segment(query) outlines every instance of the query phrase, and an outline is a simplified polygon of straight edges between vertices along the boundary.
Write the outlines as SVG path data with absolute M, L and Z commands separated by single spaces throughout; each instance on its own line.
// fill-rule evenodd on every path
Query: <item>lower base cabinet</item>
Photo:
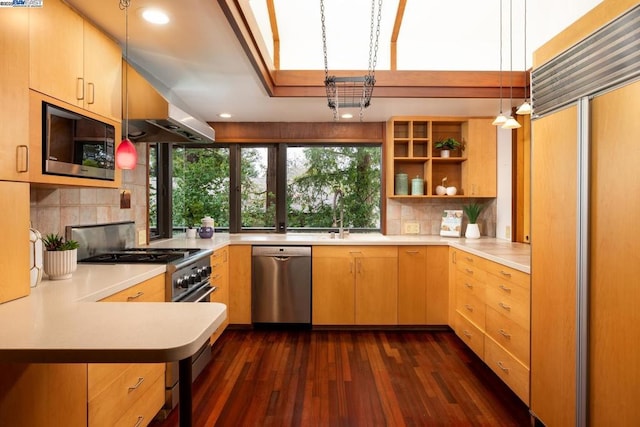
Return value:
M 530 275 L 457 249 L 452 249 L 450 271 L 454 276 L 450 282 L 453 287 L 452 311 L 454 316 L 453 327 L 457 335 L 501 378 L 522 401 L 529 405 L 530 363 Z
M 228 308 L 229 304 L 229 247 L 225 247 L 215 251 L 210 257 L 212 270 L 210 277 L 211 285 L 216 290 L 210 295 L 211 302 L 216 302 L 225 304 Z M 210 342 L 212 346 L 222 334 L 230 322 L 228 315 L 223 322 L 210 337 Z

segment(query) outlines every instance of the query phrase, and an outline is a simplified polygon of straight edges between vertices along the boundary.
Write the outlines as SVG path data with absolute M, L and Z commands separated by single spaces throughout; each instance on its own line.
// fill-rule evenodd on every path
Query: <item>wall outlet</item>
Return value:
M 144 245 L 147 243 L 146 240 L 146 230 L 138 230 L 138 245 Z
M 420 230 L 420 226 L 418 222 L 405 222 L 404 225 L 404 234 L 419 234 Z

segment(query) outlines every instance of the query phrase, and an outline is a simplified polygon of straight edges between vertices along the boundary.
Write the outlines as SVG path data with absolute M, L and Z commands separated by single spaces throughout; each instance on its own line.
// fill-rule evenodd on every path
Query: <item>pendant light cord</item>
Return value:
M 513 59 L 512 55 L 513 51 L 512 32 L 512 0 L 510 0 L 509 5 L 509 15 L 510 19 L 509 23 L 510 45 L 510 100 L 509 111 L 511 117 L 512 113 L 513 84 Z
M 524 25 L 523 23 L 524 31 L 524 61 L 525 83 L 525 90 L 524 97 L 525 103 L 527 100 L 527 90 L 528 82 L 527 61 L 527 0 L 524 0 Z
M 500 33 L 500 43 L 499 41 L 500 49 L 500 56 L 499 54 L 500 62 L 500 98 L 499 113 L 502 114 L 503 112 L 503 28 L 502 17 L 503 13 L 502 4 L 503 0 L 499 0 L 500 4 L 500 9 L 499 7 L 500 12 L 499 17 L 500 25 L 499 23 Z
M 128 46 L 129 32 L 128 17 L 128 9 L 131 4 L 131 0 L 119 0 L 119 8 L 125 11 L 125 52 L 124 56 L 125 60 L 125 73 L 124 77 L 125 97 L 125 138 L 128 138 L 129 132 L 129 113 L 128 108 L 129 108 L 128 77 L 128 70 L 129 66 L 128 61 Z

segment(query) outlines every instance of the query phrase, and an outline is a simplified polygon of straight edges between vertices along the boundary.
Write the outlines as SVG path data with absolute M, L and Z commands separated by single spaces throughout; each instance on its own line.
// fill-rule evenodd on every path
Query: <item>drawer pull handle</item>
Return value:
M 465 271 L 469 274 L 473 274 L 474 272 L 473 270 L 466 268 L 465 267 Z
M 142 426 L 142 423 L 144 419 L 144 416 L 138 416 L 136 424 L 135 423 L 134 427 L 138 427 Z
M 503 271 L 504 270 L 500 270 L 500 274 L 506 277 L 510 277 L 512 276 L 511 273 Z
M 505 286 L 501 284 L 499 287 L 499 288 L 505 292 L 510 293 L 512 289 Z
M 144 381 L 144 377 L 139 377 L 137 383 L 134 385 L 128 388 L 128 391 L 131 392 L 135 390 L 140 387 L 140 386 Z
M 505 367 L 501 361 L 498 361 L 497 363 L 501 370 L 507 373 L 509 372 L 509 368 Z
M 360 254 L 363 252 L 359 251 L 349 251 L 350 254 Z
M 465 281 L 465 286 L 470 289 L 474 288 L 472 287 L 474 286 L 470 284 L 466 282 Z
M 21 173 L 28 172 L 29 168 L 29 149 L 27 145 L 21 144 L 16 147 L 16 172 Z M 20 152 L 24 150 L 25 156 L 20 156 Z M 24 162 L 20 161 L 24 158 Z
M 468 311 L 473 312 L 473 306 L 469 305 L 470 304 L 465 304 L 465 307 Z
M 505 310 L 509 311 L 511 310 L 511 306 L 505 304 L 501 302 L 500 301 L 499 306 Z
M 407 250 L 406 253 L 409 254 L 417 254 L 420 252 L 416 250 Z
M 503 336 L 508 339 L 512 338 L 511 337 L 511 335 L 502 329 L 501 328 L 498 332 Z
M 473 262 L 473 258 L 467 257 L 464 258 L 469 262 Z
M 127 297 L 127 301 L 131 301 L 136 299 L 144 295 L 144 292 L 140 291 L 135 294 L 136 295 L 129 296 Z
M 472 336 L 473 335 L 466 330 L 463 330 L 463 333 L 466 337 L 471 338 Z
M 221 277 L 221 275 L 219 274 L 217 274 L 213 276 L 212 275 L 211 280 L 215 280 Z
M 77 77 L 76 84 L 76 96 L 77 100 L 84 100 L 85 95 L 84 92 L 84 79 L 81 77 Z

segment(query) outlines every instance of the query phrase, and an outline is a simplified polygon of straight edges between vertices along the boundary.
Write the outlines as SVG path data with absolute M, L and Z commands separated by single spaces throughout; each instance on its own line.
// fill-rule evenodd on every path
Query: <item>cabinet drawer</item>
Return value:
M 472 323 L 468 321 L 465 317 L 458 313 L 456 313 L 455 328 L 456 334 L 464 341 L 466 345 L 474 351 L 480 358 L 484 358 L 484 333 Z
M 486 310 L 486 316 L 485 333 L 518 359 L 526 366 L 530 367 L 530 335 L 529 330 L 524 328 L 489 306 Z
M 479 264 L 471 264 L 464 262 L 457 261 L 456 266 L 456 278 L 465 277 L 471 279 L 484 283 L 486 274 Z
M 398 254 L 397 246 L 313 246 L 312 257 L 365 257 L 388 258 L 397 258 Z
M 485 301 L 485 283 L 479 280 L 475 277 L 464 275 L 456 275 L 456 291 L 458 294 L 469 295 L 473 295 L 481 301 Z
M 487 306 L 493 308 L 506 317 L 512 320 L 525 329 L 530 331 L 530 294 L 529 290 L 515 284 L 506 284 L 501 280 L 494 278 L 487 284 L 485 296 Z
M 485 328 L 485 319 L 486 305 L 482 300 L 473 295 L 458 292 L 456 295 L 456 310 L 482 330 Z
M 100 300 L 103 302 L 165 302 L 165 276 L 161 274 L 110 296 Z
M 162 407 L 164 391 L 164 377 L 165 363 L 158 364 L 131 364 L 127 365 L 115 364 L 89 364 L 88 371 L 88 394 L 89 424 L 97 426 L 114 425 L 125 413 L 138 404 L 145 405 L 145 400 L 156 395 L 160 395 L 159 404 L 155 411 Z
M 145 394 L 126 410 L 113 426 L 114 427 L 146 426 L 150 423 L 162 407 L 165 401 L 164 380 L 164 375 L 157 378 L 150 388 Z M 101 427 L 102 425 L 96 423 L 95 427 Z M 94 427 L 92 424 L 90 427 Z
M 485 354 L 484 361 L 511 389 L 525 404 L 529 405 L 529 369 L 520 362 L 490 338 L 491 337 L 485 336 Z
M 483 265 L 486 261 L 484 259 L 475 255 L 462 251 L 458 251 L 456 258 L 456 263 L 460 265 L 464 265 L 476 267 L 482 269 L 484 269 Z
M 529 274 L 519 271 L 491 261 L 485 261 L 484 267 L 488 274 L 498 278 L 506 284 L 518 285 L 519 286 L 528 289 L 530 288 L 530 278 Z

